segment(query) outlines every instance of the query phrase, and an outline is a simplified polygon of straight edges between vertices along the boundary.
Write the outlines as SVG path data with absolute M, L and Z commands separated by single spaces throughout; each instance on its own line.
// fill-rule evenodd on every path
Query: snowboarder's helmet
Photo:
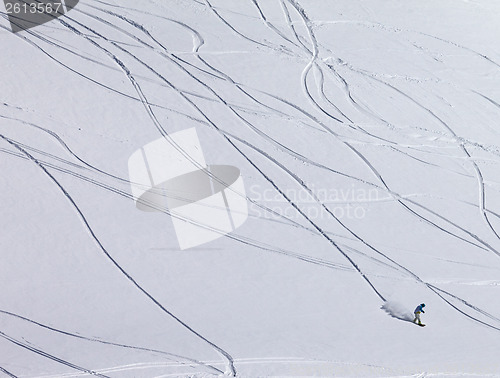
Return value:
M 425 304 L 423 303 L 420 305 L 423 307 L 425 307 Z

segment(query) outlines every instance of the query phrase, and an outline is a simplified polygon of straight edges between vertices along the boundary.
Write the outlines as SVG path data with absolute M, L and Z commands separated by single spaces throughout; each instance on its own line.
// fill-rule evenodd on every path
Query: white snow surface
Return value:
M 500 2 L 493 0 L 142 0 L 81 0 L 76 8 L 61 18 L 20 33 L 12 34 L 2 4 L 0 23 L 0 377 L 210 377 L 224 374 L 242 377 L 500 377 L 500 34 Z M 128 158 L 141 147 L 170 133 L 196 127 L 207 163 L 238 166 L 245 184 L 250 217 L 236 232 L 201 246 L 180 251 L 169 212 L 140 212 L 132 197 L 127 166 Z M 423 328 L 411 324 L 413 309 L 424 301 Z

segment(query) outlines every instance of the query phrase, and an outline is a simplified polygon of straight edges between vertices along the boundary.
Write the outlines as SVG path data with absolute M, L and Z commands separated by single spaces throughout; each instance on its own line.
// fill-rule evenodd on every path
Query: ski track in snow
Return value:
M 92 370 L 82 367 L 71 362 L 48 353 L 38 348 L 32 346 L 25 342 L 19 340 L 1 331 L 0 332 L 0 337 L 10 342 L 15 345 L 48 359 L 60 364 L 90 375 L 106 378 L 109 378 L 109 376 L 104 375 Z
M 0 368 L 0 372 L 4 373 L 5 375 L 13 378 L 17 378 L 18 377 L 9 371 L 1 367 Z
M 183 356 L 178 355 L 160 350 L 137 346 L 123 344 L 107 341 L 92 337 L 85 336 L 58 329 L 25 317 L 20 315 L 1 310 L 0 311 L 1 314 L 21 320 L 25 322 L 33 324 L 44 329 L 70 337 L 94 343 L 98 343 L 126 349 L 130 349 L 149 352 L 156 354 L 161 354 L 167 356 L 172 361 L 176 362 L 181 361 L 181 366 L 206 366 L 203 362 L 199 361 Z M 213 370 L 217 373 L 223 373 L 223 372 L 211 366 L 207 366 L 209 368 Z
M 277 25 L 257 0 L 249 0 L 255 12 L 255 21 L 278 40 L 263 40 L 239 30 L 224 14 L 229 14 L 207 0 L 195 2 L 210 13 L 216 22 L 220 22 L 233 34 L 260 50 L 270 54 L 284 54 L 306 63 L 300 77 L 304 97 L 311 106 L 307 108 L 262 89 L 239 82 L 207 59 L 204 51 L 205 37 L 195 28 L 179 20 L 160 16 L 164 21 L 177 24 L 193 36 L 192 54 L 198 64 L 170 51 L 152 31 L 134 19 L 134 14 L 143 17 L 149 13 L 137 9 L 117 6 L 103 1 L 93 1 L 99 5 L 85 4 L 57 22 L 65 29 L 87 42 L 90 48 L 106 54 L 108 61 L 99 60 L 43 33 L 43 28 L 31 30 L 17 37 L 44 54 L 57 65 L 121 97 L 129 98 L 142 106 L 160 136 L 166 139 L 178 149 L 156 112 L 167 111 L 214 130 L 248 165 L 294 208 L 302 222 L 275 213 L 271 208 L 248 197 L 247 202 L 278 217 L 281 224 L 306 231 L 325 240 L 331 246 L 332 252 L 341 253 L 347 264 L 340 264 L 235 233 L 227 237 L 251 247 L 331 269 L 357 272 L 381 301 L 385 302 L 383 290 L 363 266 L 367 260 L 402 274 L 423 285 L 455 310 L 470 319 L 492 329 L 500 330 L 500 317 L 486 311 L 453 293 L 436 286 L 452 281 L 426 282 L 379 246 L 377 241 L 366 238 L 352 226 L 342 221 L 313 191 L 298 173 L 274 156 L 287 156 L 329 174 L 339 176 L 378 190 L 405 212 L 449 237 L 476 248 L 478 252 L 488 251 L 500 257 L 496 243 L 437 211 L 404 194 L 395 192 L 375 164 L 361 152 L 363 146 L 384 147 L 434 169 L 441 169 L 476 181 L 477 204 L 467 203 L 476 208 L 489 235 L 500 241 L 499 233 L 489 217 L 500 217 L 489 208 L 485 189 L 489 182 L 470 150 L 478 148 L 498 164 L 499 150 L 460 136 L 440 115 L 394 84 L 348 64 L 337 66 L 325 64 L 321 45 L 314 32 L 315 25 L 328 23 L 311 20 L 300 3 L 294 0 L 280 0 L 284 25 Z M 226 373 L 236 376 L 236 363 L 244 364 L 244 360 L 235 358 L 213 340 L 209 340 L 165 307 L 121 267 L 111 252 L 102 245 L 91 225 L 69 192 L 59 181 L 55 173 L 68 175 L 112 192 L 131 201 L 135 199 L 128 193 L 128 180 L 105 171 L 75 154 L 69 145 L 47 125 L 40 126 L 22 118 L 28 110 L 5 104 L 0 109 L 0 120 L 19 123 L 41 131 L 56 141 L 67 156 L 61 157 L 61 151 L 43 151 L 2 133 L 0 137 L 12 148 L 1 148 L 0 152 L 34 163 L 49 177 L 68 200 L 103 253 L 127 279 L 164 312 L 219 353 L 226 362 Z M 362 77 L 413 103 L 444 129 L 442 135 L 424 145 L 414 139 L 408 145 L 377 135 L 346 114 L 355 111 L 369 118 L 377 125 L 386 125 L 399 133 L 403 129 L 398 125 L 394 125 L 372 110 L 357 96 L 348 79 L 352 75 Z M 280 120 L 293 121 L 322 132 L 344 146 L 351 158 L 357 161 L 372 177 L 373 181 L 344 172 L 308 157 L 281 142 L 251 121 L 256 116 L 270 116 Z M 126 93 L 107 83 L 98 81 L 63 62 L 57 54 L 67 54 L 104 68 L 120 72 L 127 79 L 134 94 Z M 327 229 L 306 214 L 302 207 L 286 194 L 285 187 L 268 172 L 274 167 L 307 194 L 315 204 L 329 214 L 331 223 Z M 75 338 L 121 347 L 166 354 L 182 364 L 205 367 L 216 374 L 222 371 L 201 361 L 157 350 L 114 343 L 72 334 L 2 310 L 2 314 L 16 317 L 49 330 Z M 462 159 L 474 170 L 474 175 L 450 169 L 432 162 L 433 152 L 426 149 L 445 141 L 458 153 L 451 157 L 456 160 Z M 240 129 L 252 132 L 259 144 L 252 143 L 234 132 L 225 131 L 202 107 L 208 101 L 223 107 Z M 151 101 L 142 86 L 147 83 L 153 83 L 174 93 L 189 110 L 184 112 Z M 188 90 L 179 86 L 131 49 L 151 52 L 194 85 Z M 10 336 L 0 331 L 0 336 L 17 346 L 87 374 L 106 376 L 64 360 Z M 492 58 L 458 43 L 424 33 L 417 33 L 476 56 L 500 68 Z M 343 109 L 328 93 L 328 86 L 336 82 L 350 107 Z M 249 102 L 231 101 L 218 87 L 219 83 L 228 84 Z M 414 33 L 380 24 L 352 20 L 353 25 L 374 26 L 393 34 Z M 109 38 L 99 27 L 112 29 L 134 44 Z M 127 369 L 141 369 L 140 364 L 104 369 L 102 373 L 112 373 Z M 463 281 L 463 285 L 498 286 L 498 281 Z M 496 101 L 477 91 L 471 90 L 491 107 L 500 108 Z M 133 71 L 136 65 L 149 72 L 152 77 Z M 303 26 L 308 36 L 301 35 L 294 17 Z M 263 165 L 252 156 L 260 156 L 268 165 Z M 422 129 L 422 133 L 427 136 L 437 131 Z M 9 376 L 16 376 L 0 366 L 0 371 Z M 119 27 L 105 16 L 121 22 Z M 332 51 L 328 51 L 332 59 L 337 58 Z M 408 152 L 409 147 L 414 149 L 415 156 Z M 172 217 L 166 209 L 157 209 Z

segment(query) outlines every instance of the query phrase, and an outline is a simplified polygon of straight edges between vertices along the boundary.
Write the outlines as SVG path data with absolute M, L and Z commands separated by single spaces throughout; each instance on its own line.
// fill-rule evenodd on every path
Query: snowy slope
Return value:
M 337 376 L 349 377 L 394 376 L 500 376 L 500 146 L 500 3 L 493 0 L 396 1 L 370 0 L 150 0 L 144 1 L 82 0 L 74 10 L 61 18 L 21 33 L 12 33 L 3 8 L 0 23 L 0 254 L 0 375 L 24 377 L 66 377 L 94 375 L 112 377 L 168 377 L 234 375 L 242 377 Z M 169 212 L 142 212 L 136 208 L 129 181 L 128 160 L 135 151 L 155 140 L 192 127 L 197 131 L 207 163 L 238 166 L 245 184 L 249 216 L 245 224 L 227 236 L 192 249 L 180 250 Z M 425 301 L 424 329 L 410 323 L 414 307 Z

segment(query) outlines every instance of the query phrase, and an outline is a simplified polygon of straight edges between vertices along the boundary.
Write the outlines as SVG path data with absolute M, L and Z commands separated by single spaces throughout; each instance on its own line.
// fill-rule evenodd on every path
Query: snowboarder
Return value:
M 425 304 L 423 303 L 418 306 L 417 307 L 414 311 L 415 319 L 413 320 L 414 324 L 416 321 L 418 325 L 423 326 L 422 322 L 421 324 L 420 313 L 424 313 L 426 312 L 422 309 L 425 307 Z

